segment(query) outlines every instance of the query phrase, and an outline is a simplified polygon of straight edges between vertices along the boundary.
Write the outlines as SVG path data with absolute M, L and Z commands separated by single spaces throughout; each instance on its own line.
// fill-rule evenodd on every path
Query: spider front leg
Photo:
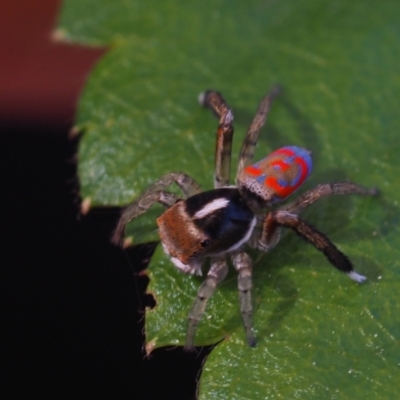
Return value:
M 175 182 L 179 186 L 186 197 L 188 197 L 201 192 L 200 186 L 189 176 L 184 173 L 171 173 L 165 175 L 152 185 L 137 199 L 122 210 L 121 215 L 116 228 L 112 236 L 111 240 L 115 245 L 120 245 L 123 237 L 126 224 L 147 211 L 154 203 L 158 202 L 169 208 L 179 199 L 173 194 L 163 190 Z
M 219 124 L 216 137 L 215 160 L 215 164 L 214 187 L 217 188 L 225 187 L 229 184 L 231 156 L 232 140 L 234 130 L 233 125 L 233 113 L 220 93 L 212 90 L 208 90 L 199 96 L 199 101 L 201 105 L 212 110 L 219 119 Z
M 290 228 L 294 231 L 301 237 L 313 245 L 324 254 L 330 263 L 339 270 L 347 274 L 350 278 L 359 283 L 365 281 L 366 277 L 355 272 L 352 264 L 348 257 L 341 252 L 328 238 L 327 236 L 311 225 L 301 219 L 296 215 L 283 210 L 269 212 L 268 218 L 276 225 L 282 226 Z
M 239 252 L 232 255 L 231 259 L 234 266 L 238 273 L 238 283 L 240 307 L 247 341 L 252 348 L 256 345 L 256 340 L 253 332 L 252 323 L 252 313 L 253 311 L 251 294 L 252 286 L 252 261 L 249 255 L 244 252 Z
M 295 214 L 299 213 L 322 197 L 332 195 L 342 195 L 355 194 L 367 196 L 373 196 L 378 194 L 380 192 L 375 188 L 366 188 L 360 185 L 350 182 L 338 182 L 334 183 L 321 184 L 299 196 L 296 200 L 282 207 L 281 209 Z
M 193 350 L 194 346 L 194 340 L 197 326 L 205 310 L 208 301 L 214 292 L 219 283 L 224 280 L 228 272 L 228 267 L 225 258 L 213 260 L 206 279 L 199 288 L 197 293 L 197 297 L 189 314 L 189 319 L 185 349 L 189 351 Z

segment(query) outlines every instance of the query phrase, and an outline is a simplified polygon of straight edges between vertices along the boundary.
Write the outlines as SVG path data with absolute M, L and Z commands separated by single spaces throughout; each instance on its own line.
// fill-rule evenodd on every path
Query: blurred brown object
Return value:
M 56 25 L 59 11 L 62 3 L 57 0 L 1 0 L 0 5 L 0 118 L 2 122 L 26 125 L 31 123 L 40 124 L 59 124 L 63 126 L 72 125 L 76 104 L 86 78 L 94 64 L 106 50 L 66 44 L 52 40 L 52 33 Z

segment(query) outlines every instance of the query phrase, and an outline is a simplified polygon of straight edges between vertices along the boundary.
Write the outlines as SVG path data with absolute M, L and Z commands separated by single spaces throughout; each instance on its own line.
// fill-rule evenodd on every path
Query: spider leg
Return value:
M 158 202 L 167 207 L 171 206 L 178 200 L 177 196 L 163 190 L 175 182 L 182 190 L 185 196 L 189 197 L 200 192 L 201 192 L 200 186 L 189 176 L 183 173 L 171 173 L 165 175 L 149 187 L 146 190 L 141 196 L 122 210 L 120 218 L 112 236 L 111 241 L 118 246 L 121 242 L 123 237 L 126 224 L 139 216 L 148 210 L 154 203 Z
M 322 197 L 332 195 L 345 195 L 349 194 L 370 195 L 376 195 L 379 193 L 377 189 L 373 188 L 368 188 L 349 182 L 337 182 L 335 183 L 321 184 L 299 196 L 296 200 L 278 209 L 293 214 L 297 214 L 299 213 Z M 258 242 L 258 247 L 264 251 L 268 251 L 274 247 L 280 241 L 280 229 L 279 225 L 274 218 L 272 213 L 269 213 L 264 220 L 261 236 Z
M 214 187 L 219 188 L 229 185 L 231 156 L 232 140 L 234 130 L 233 125 L 233 113 L 220 93 L 212 90 L 209 90 L 200 94 L 199 101 L 201 105 L 212 110 L 219 119 L 219 124 L 217 129 L 215 155 L 215 164 Z
M 254 118 L 249 127 L 243 142 L 240 152 L 238 168 L 237 173 L 237 177 L 239 177 L 245 167 L 250 164 L 255 152 L 255 149 L 258 141 L 260 130 L 264 126 L 265 122 L 270 110 L 273 99 L 279 94 L 281 90 L 279 86 L 275 86 L 261 101 L 258 108 L 257 112 Z
M 287 211 L 291 213 L 297 214 L 302 211 L 307 207 L 312 204 L 320 198 L 325 196 L 332 195 L 339 195 L 356 194 L 368 196 L 369 195 L 371 196 L 376 195 L 379 193 L 377 189 L 373 188 L 366 188 L 357 184 L 350 182 L 337 182 L 335 183 L 321 184 L 299 196 L 296 200 L 282 207 L 281 210 Z
M 213 260 L 206 279 L 199 288 L 197 293 L 197 297 L 189 314 L 189 318 L 185 348 L 185 349 L 189 351 L 193 350 L 194 344 L 194 340 L 197 326 L 206 308 L 207 302 L 214 292 L 218 284 L 225 279 L 228 272 L 228 267 L 225 258 Z
M 280 239 L 281 233 L 281 228 L 278 224 L 272 212 L 269 212 L 266 216 L 263 223 L 261 235 L 258 241 L 257 246 L 260 250 L 267 252 L 277 245 Z
M 130 204 L 122 210 L 120 218 L 114 231 L 111 238 L 111 242 L 117 245 L 121 245 L 124 234 L 126 224 L 139 216 L 148 210 L 154 203 L 158 202 L 162 204 L 167 207 L 171 207 L 179 198 L 174 194 L 169 192 L 155 190 L 157 191 L 148 192 L 146 193 L 134 202 Z
M 240 307 L 241 312 L 246 335 L 246 339 L 249 345 L 253 348 L 256 344 L 256 340 L 253 332 L 252 323 L 252 312 L 253 312 L 251 295 L 252 285 L 252 261 L 249 255 L 244 252 L 239 252 L 232 255 L 231 259 L 234 266 L 238 273 L 238 283 Z
M 367 278 L 354 271 L 351 261 L 329 240 L 327 236 L 311 225 L 301 219 L 297 215 L 281 210 L 277 210 L 270 213 L 271 214 L 270 218 L 278 225 L 290 228 L 296 232 L 301 237 L 313 245 L 326 256 L 326 257 L 335 268 L 347 274 L 350 278 L 359 283 L 364 282 Z

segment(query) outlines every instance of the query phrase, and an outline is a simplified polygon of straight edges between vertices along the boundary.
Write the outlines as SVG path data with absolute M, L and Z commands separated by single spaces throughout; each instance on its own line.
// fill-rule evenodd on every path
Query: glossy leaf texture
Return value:
M 347 179 L 369 186 L 379 187 L 383 193 L 377 198 L 335 197 L 321 200 L 304 213 L 304 218 L 325 232 L 354 261 L 357 271 L 369 277 L 365 284 L 358 285 L 332 268 L 321 254 L 289 232 L 276 249 L 263 256 L 254 252 L 254 325 L 259 345 L 252 350 L 245 342 L 238 302 L 236 275 L 233 270 L 211 300 L 198 329 L 197 345 L 211 344 L 223 339 L 207 359 L 199 384 L 199 399 L 322 398 L 393 398 L 397 395 L 400 370 L 398 293 L 400 289 L 399 180 L 400 79 L 398 72 L 400 57 L 400 3 L 394 0 L 372 3 L 359 0 L 213 1 L 168 1 L 66 0 L 60 16 L 59 31 L 67 40 L 92 45 L 108 45 L 109 51 L 92 72 L 80 99 L 76 124 L 84 133 L 79 150 L 79 174 L 82 196 L 94 205 L 123 205 L 134 199 L 151 183 L 167 172 L 183 171 L 191 175 L 206 189 L 212 189 L 215 130 L 218 123 L 209 112 L 199 107 L 197 97 L 201 91 L 211 88 L 221 91 L 234 110 L 235 117 L 234 166 L 243 136 L 262 96 L 277 82 L 285 91 L 274 103 L 268 122 L 262 131 L 256 158 L 262 158 L 275 149 L 287 145 L 301 146 L 312 151 L 315 172 L 300 191 L 320 183 Z M 187 317 L 201 279 L 180 274 L 158 248 L 148 271 L 150 279 L 149 292 L 154 294 L 158 306 L 146 314 L 146 332 L 149 348 L 184 344 Z M 128 230 L 136 243 L 156 238 L 155 218 L 163 209 L 155 206 L 131 225 Z

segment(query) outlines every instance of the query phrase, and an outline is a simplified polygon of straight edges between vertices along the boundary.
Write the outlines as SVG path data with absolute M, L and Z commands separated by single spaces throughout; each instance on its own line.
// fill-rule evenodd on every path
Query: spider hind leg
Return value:
M 326 256 L 328 260 L 334 267 L 348 275 L 353 280 L 359 283 L 361 283 L 366 280 L 366 277 L 354 271 L 353 266 L 348 257 L 344 254 L 329 240 L 327 236 L 311 225 L 301 219 L 296 215 L 285 211 L 280 210 L 271 212 L 273 218 L 278 225 L 291 228 L 293 230 L 301 237 L 313 245 Z
M 316 187 L 304 193 L 295 200 L 280 209 L 296 214 L 299 213 L 322 197 L 333 195 L 341 195 L 356 194 L 364 196 L 374 196 L 379 194 L 379 191 L 375 188 L 366 188 L 360 185 L 347 181 L 343 182 L 338 182 L 322 184 L 317 185 Z

